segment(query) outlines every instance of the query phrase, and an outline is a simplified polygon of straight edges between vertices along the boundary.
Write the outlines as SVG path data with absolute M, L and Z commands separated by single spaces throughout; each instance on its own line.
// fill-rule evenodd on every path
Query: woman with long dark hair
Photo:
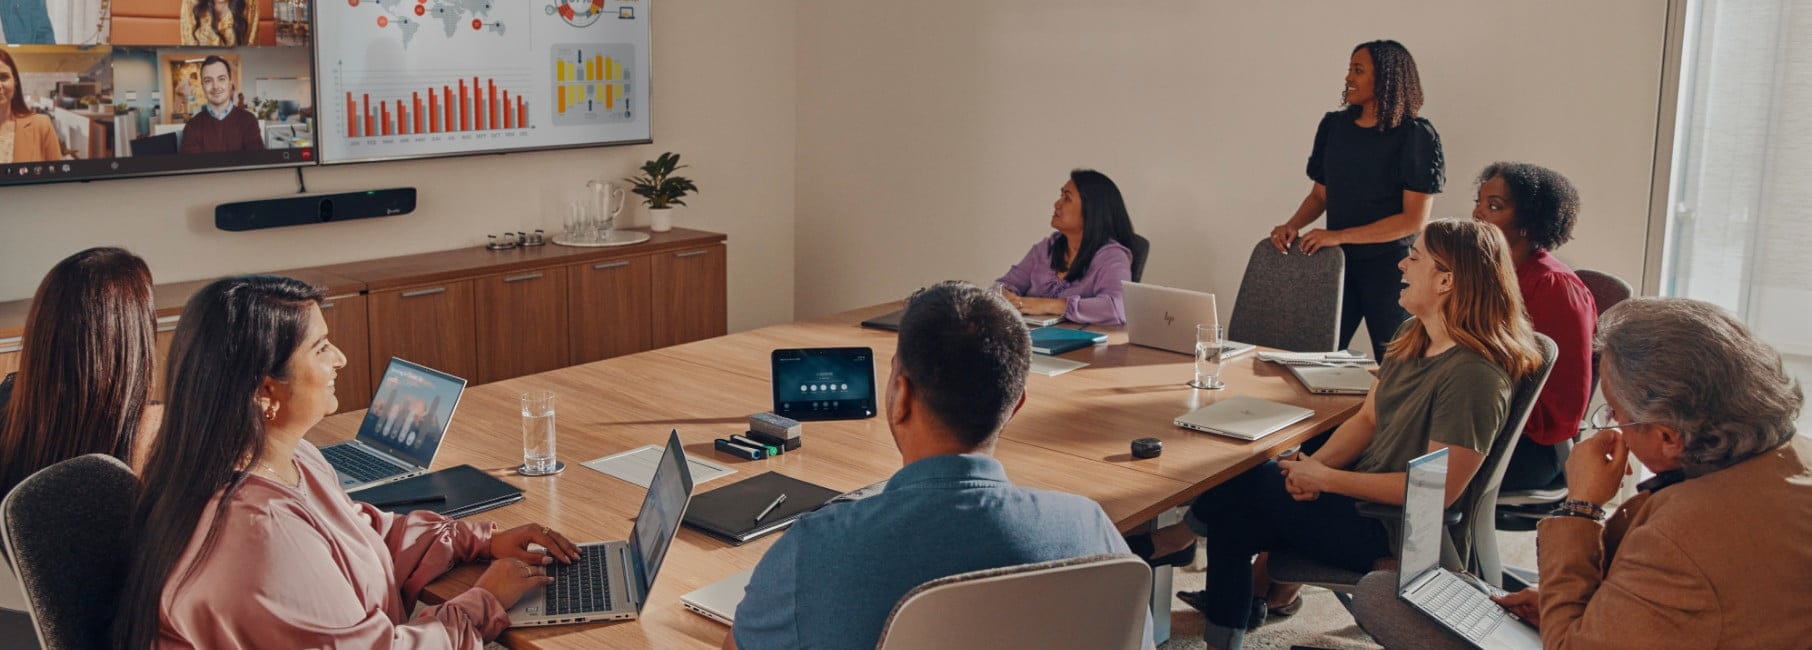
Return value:
M 204 46 L 225 47 L 254 45 L 257 35 L 259 16 L 259 2 L 255 0 L 182 0 L 180 4 L 179 21 L 181 44 L 187 46 Z
M 113 628 L 115 645 L 126 647 L 480 647 L 508 626 L 507 610 L 527 591 L 550 583 L 543 565 L 554 560 L 570 561 L 579 550 L 563 536 L 536 524 L 493 533 L 489 523 L 458 522 L 426 510 L 397 516 L 351 500 L 340 488 L 334 470 L 303 435 L 337 406 L 333 380 L 346 359 L 331 342 L 319 307 L 324 291 L 293 279 L 271 276 L 242 276 L 215 281 L 193 296 L 186 306 L 171 351 L 165 421 L 142 472 L 142 491 L 127 533 L 134 550 Z M 461 562 L 497 558 L 472 588 L 409 619 L 414 600 L 428 583 Z M 552 556 L 526 550 L 529 542 L 543 545 Z
M 1050 223 L 1055 233 L 1031 247 L 1025 257 L 996 282 L 1011 304 L 1027 315 L 1059 315 L 1073 322 L 1091 324 L 1119 324 L 1124 322 L 1121 281 L 1131 280 L 1133 228 L 1120 192 L 1111 179 L 1097 171 L 1082 169 L 1072 171 L 1053 207 Z
M 1339 347 L 1348 347 L 1362 320 L 1366 324 L 1375 355 L 1381 358 L 1394 331 L 1410 315 L 1396 303 L 1401 275 L 1395 267 L 1407 254 L 1414 235 L 1421 230 L 1432 212 L 1432 195 L 1440 192 L 1445 179 L 1442 146 L 1432 123 L 1418 115 L 1424 97 L 1414 59 L 1400 42 L 1380 40 L 1357 45 L 1351 53 L 1340 109 L 1326 114 L 1319 124 L 1306 170 L 1313 187 L 1287 222 L 1272 229 L 1271 240 L 1278 250 L 1287 254 L 1299 232 L 1326 212 L 1327 225 L 1300 235 L 1299 249 L 1308 255 L 1331 246 L 1342 246 L 1346 261 Z
M 90 453 L 107 453 L 134 467 L 141 463 L 145 444 L 154 434 L 162 409 L 148 400 L 153 375 L 154 317 L 151 274 L 142 259 L 120 248 L 93 248 L 76 253 L 56 264 L 39 285 L 27 316 L 18 371 L 0 380 L 0 495 L 4 495 L 27 476 L 54 463 Z M 23 595 L 7 564 L 0 562 L 0 608 L 24 609 Z
M 55 161 L 63 158 L 61 145 L 52 121 L 49 116 L 33 113 L 24 102 L 21 73 L 12 55 L 0 47 L 0 163 Z
M 1441 448 L 1450 452 L 1444 503 L 1454 504 L 1479 468 L 1508 417 L 1514 383 L 1538 369 L 1541 359 L 1523 308 L 1504 236 L 1491 224 L 1470 220 L 1431 221 L 1402 264 L 1401 304 L 1415 316 L 1398 328 L 1379 369 L 1378 378 L 1356 414 L 1341 425 L 1319 450 L 1266 463 L 1198 496 L 1184 522 L 1206 540 L 1208 567 L 1204 591 L 1177 594 L 1206 614 L 1208 644 L 1223 649 L 1239 647 L 1245 629 L 1264 621 L 1263 611 L 1292 608 L 1300 585 L 1272 585 L 1254 601 L 1254 555 L 1282 547 L 1348 570 L 1364 572 L 1391 553 L 1390 533 L 1383 523 L 1356 513 L 1355 501 L 1402 504 L 1408 461 Z M 1192 531 L 1172 528 L 1154 534 L 1160 555 L 1193 541 Z

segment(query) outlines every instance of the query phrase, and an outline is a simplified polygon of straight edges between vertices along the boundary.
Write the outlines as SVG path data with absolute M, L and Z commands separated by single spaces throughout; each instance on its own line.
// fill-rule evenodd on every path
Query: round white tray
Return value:
M 616 230 L 611 233 L 610 238 L 600 241 L 575 242 L 567 240 L 564 234 L 556 236 L 552 239 L 552 243 L 559 245 L 577 247 L 608 247 L 632 245 L 648 241 L 651 237 L 651 233 L 640 231 Z

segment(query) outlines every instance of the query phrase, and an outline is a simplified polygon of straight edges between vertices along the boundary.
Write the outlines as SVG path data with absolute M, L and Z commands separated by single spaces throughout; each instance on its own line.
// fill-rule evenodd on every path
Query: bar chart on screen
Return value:
M 533 104 L 527 90 L 533 87 L 531 71 L 494 69 L 471 75 L 459 70 L 359 71 L 341 67 L 334 69 L 331 81 L 335 99 L 330 110 L 336 131 L 351 152 L 370 157 L 403 156 L 454 152 L 476 148 L 509 148 L 508 140 L 524 138 L 534 127 Z
M 632 121 L 634 117 L 633 94 L 634 46 L 624 43 L 564 43 L 551 46 L 551 71 L 554 108 L 552 120 L 555 125 L 563 126 Z

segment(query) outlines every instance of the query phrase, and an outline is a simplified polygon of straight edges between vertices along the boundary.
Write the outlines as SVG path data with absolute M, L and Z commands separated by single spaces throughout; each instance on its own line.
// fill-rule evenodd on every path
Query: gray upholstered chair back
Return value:
M 1147 603 L 1150 599 L 1151 569 L 1143 560 L 1132 554 L 1106 554 L 956 574 L 928 582 L 907 593 L 896 605 L 883 628 L 877 647 L 882 650 L 914 650 L 922 648 L 1063 648 L 1136 649 L 1144 646 Z
M 1630 284 L 1619 278 L 1610 274 L 1588 269 L 1576 272 L 1594 298 L 1599 316 L 1617 304 L 1632 297 L 1634 292 Z
M 1503 429 L 1496 437 L 1483 463 L 1454 507 L 1465 514 L 1458 526 L 1450 529 L 1451 535 L 1463 563 L 1477 570 L 1475 574 L 1495 585 L 1501 586 L 1502 567 L 1496 542 L 1496 509 L 1500 487 L 1511 457 L 1535 403 L 1552 369 L 1559 350 L 1551 338 L 1539 333 L 1533 333 L 1541 358 L 1541 364 L 1535 372 L 1521 379 L 1512 393 L 1508 417 Z
M 1239 289 L 1227 333 L 1230 340 L 1291 351 L 1332 351 L 1337 347 L 1344 282 L 1344 252 L 1338 247 L 1324 248 L 1313 255 L 1305 255 L 1294 242 L 1288 255 L 1279 253 L 1267 237 L 1254 246 Z
M 61 462 L 28 476 L 0 501 L 7 555 L 24 587 L 29 613 L 43 647 L 54 649 L 108 648 L 107 642 L 129 556 L 125 536 L 138 484 L 135 474 L 116 458 L 102 454 L 90 454 Z
M 1129 246 L 1132 256 L 1130 273 L 1132 282 L 1140 282 L 1150 253 L 1150 241 L 1142 236 L 1134 234 Z

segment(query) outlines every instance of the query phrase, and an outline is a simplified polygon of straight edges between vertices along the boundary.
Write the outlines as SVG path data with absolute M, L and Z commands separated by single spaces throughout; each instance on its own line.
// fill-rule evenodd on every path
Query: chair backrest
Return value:
M 909 591 L 894 608 L 883 629 L 877 647 L 884 650 L 932 648 L 1140 648 L 1144 645 L 1147 602 L 1150 595 L 1151 569 L 1144 561 L 1132 554 L 1105 554 L 958 574 L 929 582 Z
M 104 454 L 89 454 L 61 462 L 28 476 L 0 501 L 5 549 L 23 587 L 31 619 L 44 648 L 109 648 L 108 637 L 125 574 L 128 554 L 125 536 L 139 482 L 131 470 L 117 459 Z
M 1630 284 L 1612 274 L 1586 269 L 1575 272 L 1595 299 L 1598 317 L 1617 304 L 1632 297 L 1634 292 Z
M 1558 354 L 1557 345 L 1546 335 L 1533 333 L 1542 361 L 1535 372 L 1521 379 L 1512 393 L 1506 423 L 1494 440 L 1483 463 L 1454 507 L 1462 513 L 1461 521 L 1450 528 L 1450 536 L 1464 563 L 1471 566 L 1488 565 L 1476 575 L 1489 578 L 1495 585 L 1502 577 L 1496 550 L 1496 511 L 1498 494 L 1511 457 L 1535 403 L 1550 374 Z
M 1143 272 L 1150 253 L 1150 242 L 1145 237 L 1134 234 L 1131 242 L 1128 246 L 1132 253 L 1131 272 L 1131 281 L 1136 282 L 1141 282 Z
M 1241 342 L 1292 351 L 1332 351 L 1337 347 L 1344 282 L 1344 251 L 1338 247 L 1325 248 L 1312 255 L 1304 254 L 1294 242 L 1288 255 L 1279 253 L 1268 238 L 1259 241 L 1253 249 L 1240 286 L 1226 337 Z

